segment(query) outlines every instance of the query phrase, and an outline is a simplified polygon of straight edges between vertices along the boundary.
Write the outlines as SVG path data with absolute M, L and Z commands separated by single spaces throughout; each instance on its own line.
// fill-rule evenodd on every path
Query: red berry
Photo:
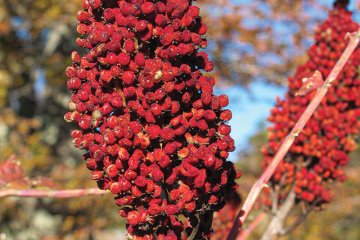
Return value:
M 90 5 L 93 9 L 97 9 L 101 7 L 101 0 L 88 0 L 88 1 Z
M 225 95 L 220 95 L 218 98 L 219 102 L 221 107 L 223 108 L 227 106 L 228 106 L 229 102 L 229 100 L 227 96 Z
M 118 175 L 118 168 L 116 166 L 112 164 L 113 165 L 109 165 L 106 170 L 107 175 L 110 177 L 114 177 Z
M 155 10 L 155 5 L 153 3 L 149 2 L 146 2 L 141 5 L 141 9 L 144 14 L 150 14 L 154 12 Z
M 132 211 L 128 213 L 127 218 L 127 222 L 131 225 L 137 225 L 140 221 L 139 213 L 136 211 Z
M 125 71 L 122 76 L 122 79 L 124 83 L 128 85 L 132 85 L 134 82 L 136 77 L 134 73 L 131 71 Z
M 123 53 L 121 53 L 117 56 L 117 60 L 120 65 L 125 66 L 129 64 L 131 59 L 130 60 L 130 56 L 128 54 L 121 52 Z

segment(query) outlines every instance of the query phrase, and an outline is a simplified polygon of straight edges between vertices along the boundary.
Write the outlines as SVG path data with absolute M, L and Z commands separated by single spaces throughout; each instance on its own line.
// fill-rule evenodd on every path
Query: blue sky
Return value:
M 225 88 L 217 88 L 215 91 L 216 94 L 228 94 L 230 103 L 228 107 L 233 113 L 233 117 L 230 123 L 232 130 L 231 135 L 234 139 L 236 144 L 236 151 L 230 154 L 229 158 L 232 162 L 238 160 L 239 152 L 244 149 L 247 145 L 249 138 L 260 130 L 261 130 L 261 125 L 266 122 L 266 118 L 269 114 L 270 109 L 274 106 L 276 96 L 282 97 L 286 91 L 286 87 L 281 87 L 259 81 L 251 84 L 248 90 L 237 86 L 233 86 Z

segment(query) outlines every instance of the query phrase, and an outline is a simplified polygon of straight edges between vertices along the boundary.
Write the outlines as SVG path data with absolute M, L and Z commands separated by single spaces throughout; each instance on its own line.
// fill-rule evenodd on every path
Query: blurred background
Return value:
M 89 179 L 89 173 L 81 159 L 81 152 L 73 147 L 70 137 L 71 126 L 63 121 L 70 95 L 66 88 L 65 68 L 70 64 L 70 53 L 79 47 L 75 46 L 76 32 L 76 13 L 81 7 L 81 0 L 66 1 L 56 0 L 0 0 L 0 162 L 14 155 L 23 165 L 26 175 L 32 178 L 42 176 L 51 178 L 58 189 L 68 189 L 90 187 L 96 187 L 95 183 Z M 259 151 L 266 138 L 266 117 L 274 103 L 275 97 L 284 95 L 287 78 L 297 66 L 306 60 L 306 50 L 312 41 L 311 36 L 318 22 L 326 18 L 328 9 L 332 7 L 332 1 L 326 0 L 199 0 L 194 3 L 201 7 L 201 13 L 209 27 L 208 35 L 209 44 L 208 51 L 217 68 L 212 74 L 216 76 L 217 82 L 216 92 L 230 95 L 230 108 L 233 112 L 232 134 L 237 144 L 237 151 L 230 156 L 231 160 L 237 163 L 245 173 L 240 181 L 241 193 L 245 196 L 255 179 L 261 172 L 260 165 L 262 158 Z M 0 239 L 37 240 L 77 239 L 81 240 L 102 239 L 122 239 L 123 222 L 117 213 L 117 209 L 111 195 L 64 200 L 44 199 L 0 198 Z M 313 213 L 307 222 L 296 230 L 288 239 L 360 239 L 360 161 L 360 152 L 352 154 L 352 160 L 346 170 L 348 174 L 348 182 L 337 187 L 335 199 L 324 212 Z M 350 6 L 356 20 L 360 21 L 360 2 L 352 0 Z M 258 239 L 255 232 L 253 239 Z

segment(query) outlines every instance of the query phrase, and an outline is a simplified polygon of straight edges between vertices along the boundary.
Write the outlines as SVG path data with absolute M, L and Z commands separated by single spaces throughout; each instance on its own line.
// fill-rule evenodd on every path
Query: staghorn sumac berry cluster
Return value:
M 121 209 L 119 214 L 127 219 L 128 239 L 180 239 L 190 236 L 194 239 L 208 239 L 211 235 L 211 221 L 213 213 L 223 207 L 225 197 L 237 187 L 235 180 L 241 176 L 236 172 L 233 163 L 226 160 L 230 151 L 234 151 L 234 140 L 229 136 L 231 129 L 227 122 L 232 118 L 231 111 L 224 109 L 228 104 L 228 97 L 224 95 L 218 96 L 213 94 L 214 78 L 202 75 L 202 70 L 209 72 L 214 66 L 205 52 L 199 50 L 207 46 L 207 40 L 202 36 L 208 31 L 199 14 L 199 8 L 192 5 L 192 0 L 132 0 L 120 1 L 84 0 L 83 10 L 78 13 L 78 32 L 82 37 L 76 40 L 78 45 L 89 50 L 82 56 L 76 52 L 72 53 L 72 66 L 67 68 L 66 73 L 69 79 L 67 85 L 72 94 L 65 120 L 76 123 L 80 130 L 74 130 L 72 134 L 74 145 L 78 148 L 86 150 L 83 158 L 91 172 L 91 178 L 96 181 L 100 189 L 109 189 L 115 196 L 116 203 Z
M 272 187 L 280 190 L 280 200 L 293 185 L 297 200 L 312 206 L 318 207 L 332 200 L 332 193 L 327 185 L 334 181 L 343 181 L 345 177 L 342 169 L 349 161 L 348 153 L 356 148 L 355 137 L 359 134 L 360 124 L 360 78 L 359 74 L 360 56 L 360 49 L 357 48 L 338 78 L 330 88 L 328 93 L 318 109 L 298 137 L 285 158 L 284 162 L 280 164 L 272 179 Z M 289 90 L 284 100 L 278 100 L 276 106 L 272 109 L 269 121 L 273 123 L 269 130 L 268 143 L 262 150 L 265 157 L 264 166 L 268 164 L 282 141 L 290 131 L 303 112 L 315 93 L 313 92 L 305 96 L 296 96 L 296 92 L 300 89 L 303 83 L 318 69 L 324 77 L 327 77 L 347 45 L 346 34 L 359 30 L 359 25 L 352 20 L 352 15 L 346 8 L 348 1 L 336 1 L 334 9 L 330 11 L 328 19 L 317 28 L 315 36 L 315 42 L 308 51 L 309 60 L 298 68 L 294 76 L 288 79 Z

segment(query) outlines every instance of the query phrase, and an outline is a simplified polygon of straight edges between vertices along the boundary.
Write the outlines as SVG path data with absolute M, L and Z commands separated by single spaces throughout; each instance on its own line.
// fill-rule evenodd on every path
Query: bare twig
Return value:
M 289 150 L 291 146 L 319 105 L 327 93 L 328 89 L 338 76 L 348 60 L 358 45 L 360 40 L 360 29 L 355 33 L 349 34 L 350 42 L 339 60 L 327 78 L 322 87 L 318 88 L 315 96 L 291 131 L 282 144 L 271 162 L 257 181 L 253 186 L 241 210 L 235 220 L 232 228 L 226 240 L 234 240 L 239 233 L 240 228 L 247 218 L 250 212 L 266 183 L 268 182 L 274 173 L 277 167 Z
M 4 189 L 0 190 L 0 198 L 7 197 L 22 197 L 43 198 L 72 198 L 88 196 L 95 195 L 103 195 L 109 193 L 109 191 L 106 191 L 95 188 L 89 188 L 88 189 L 84 189 L 62 190 L 46 190 L 28 189 L 24 190 L 12 189 Z
M 299 216 L 298 217 L 295 221 L 294 223 L 293 223 L 288 227 L 284 229 L 283 230 L 283 231 L 278 234 L 281 235 L 286 235 L 291 232 L 296 228 L 304 221 L 305 221 L 308 216 L 312 211 L 313 208 L 309 208 Z
M 285 221 L 292 209 L 295 203 L 296 194 L 295 193 L 293 188 L 288 195 L 284 203 L 283 204 L 272 219 L 271 223 L 269 224 L 267 229 L 263 235 L 261 239 L 262 240 L 272 240 L 274 235 L 275 236 L 279 235 L 284 231 L 283 227 Z
M 277 184 L 274 188 L 275 189 L 271 189 L 270 196 L 271 194 L 272 204 L 272 212 L 274 215 L 277 211 L 278 209 L 278 199 L 280 188 Z
M 198 222 L 195 228 L 194 227 L 191 234 L 188 238 L 188 240 L 193 240 L 195 239 L 199 229 L 201 223 L 200 222 L 200 218 L 198 214 L 197 213 L 196 217 L 198 221 Z

